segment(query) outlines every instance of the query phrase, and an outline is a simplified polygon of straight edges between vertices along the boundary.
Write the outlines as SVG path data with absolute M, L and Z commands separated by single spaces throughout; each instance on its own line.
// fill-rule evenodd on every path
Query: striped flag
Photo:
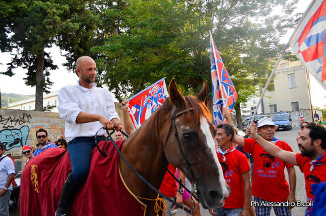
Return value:
M 165 81 L 165 77 L 161 79 L 152 85 L 143 90 L 128 100 L 129 104 L 129 113 L 132 121 L 136 129 L 140 127 L 142 123 L 150 117 L 154 111 L 162 105 L 164 101 L 168 96 L 168 93 Z
M 326 51 L 325 47 L 326 25 L 326 2 L 323 0 L 314 0 L 310 5 L 305 14 L 301 19 L 299 26 L 294 34 L 292 39 L 289 44 L 298 57 L 308 70 L 317 80 L 321 81 L 323 87 L 326 89 Z
M 223 107 L 227 107 L 231 113 L 234 105 L 238 97 L 236 90 L 230 78 L 215 44 L 211 33 L 210 36 L 210 46 L 211 68 L 212 85 L 213 103 L 213 107 L 214 121 L 216 125 L 226 122 L 222 115 L 222 111 Z

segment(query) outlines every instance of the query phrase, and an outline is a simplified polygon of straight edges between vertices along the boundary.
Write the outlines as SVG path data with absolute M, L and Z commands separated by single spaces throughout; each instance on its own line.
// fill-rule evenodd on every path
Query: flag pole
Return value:
M 250 123 L 251 125 L 254 120 L 255 115 L 256 116 L 258 108 L 259 108 L 259 104 L 260 105 L 268 86 L 270 83 L 276 71 L 276 69 L 279 64 L 279 63 L 284 55 L 286 48 L 282 51 L 282 52 L 276 64 L 273 69 L 272 73 L 271 73 L 267 82 L 265 85 L 264 89 L 263 90 L 260 98 L 256 107 L 252 118 Z
M 254 120 L 254 118 L 256 115 L 260 104 L 263 98 L 268 86 L 270 83 L 276 71 L 276 69 L 284 55 L 286 50 L 290 47 L 293 42 L 293 39 L 297 37 L 298 33 L 298 31 L 297 31 L 303 24 L 304 17 L 307 15 L 310 10 L 312 6 L 315 2 L 317 0 L 313 0 L 308 7 L 301 18 L 298 25 L 294 31 L 289 39 L 287 44 L 283 50 L 282 49 L 281 55 L 280 55 L 276 64 L 273 69 L 272 73 L 271 73 L 267 82 L 268 83 L 266 83 L 260 98 L 256 107 L 250 123 L 250 126 Z

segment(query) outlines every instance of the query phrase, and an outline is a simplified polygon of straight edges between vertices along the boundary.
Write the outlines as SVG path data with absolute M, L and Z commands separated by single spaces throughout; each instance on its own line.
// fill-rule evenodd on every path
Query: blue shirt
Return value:
M 47 149 L 55 147 L 58 147 L 56 145 L 49 142 L 50 143 L 45 144 L 47 145 L 41 146 L 36 150 L 35 149 L 34 156 L 36 156 Z

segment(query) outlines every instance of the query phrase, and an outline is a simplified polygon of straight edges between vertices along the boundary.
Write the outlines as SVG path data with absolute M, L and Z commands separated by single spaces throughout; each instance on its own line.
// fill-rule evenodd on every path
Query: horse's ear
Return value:
M 207 103 L 206 102 L 208 92 L 208 88 L 207 81 L 205 81 L 202 88 L 200 92 L 198 93 L 197 98 L 199 101 Z
M 175 81 L 175 79 L 173 78 L 170 83 L 169 86 L 169 96 L 172 103 L 178 108 L 182 109 L 184 108 L 186 103 L 184 98 L 181 94 L 177 88 Z

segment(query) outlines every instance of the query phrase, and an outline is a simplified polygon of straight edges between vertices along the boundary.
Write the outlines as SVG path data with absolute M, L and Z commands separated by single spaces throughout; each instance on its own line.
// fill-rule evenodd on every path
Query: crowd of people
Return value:
M 0 215 L 9 216 L 9 203 L 13 186 L 16 186 L 15 178 L 16 172 L 14 159 L 10 157 L 10 154 L 6 155 L 5 152 L 6 149 L 4 144 L 0 143 L 0 203 Z M 22 154 L 25 158 L 25 162 L 23 168 L 36 156 L 48 149 L 57 147 L 66 149 L 67 145 L 66 140 L 61 136 L 53 145 L 48 138 L 48 132 L 45 128 L 41 128 L 36 131 L 36 137 L 37 141 L 36 148 L 34 148 L 29 145 L 25 145 L 22 149 Z
M 228 111 L 224 108 L 223 113 L 228 123 L 216 126 L 215 142 L 216 154 L 222 168 L 225 180 L 231 191 L 230 195 L 225 201 L 223 206 L 210 211 L 211 215 L 244 216 L 250 216 L 257 215 L 268 216 L 273 208 L 277 216 L 287 216 L 291 214 L 292 203 L 296 203 L 296 176 L 294 165 L 299 166 L 305 177 L 307 197 L 307 202 L 314 201 L 315 196 L 313 183 L 321 183 L 326 181 L 326 130 L 323 126 L 312 123 L 302 122 L 300 126 L 301 130 L 297 139 L 298 146 L 301 153 L 294 153 L 288 143 L 275 137 L 276 126 L 270 118 L 265 118 L 253 123 L 247 129 L 245 137 L 239 136 L 232 126 L 232 122 Z M 76 63 L 76 72 L 79 78 L 77 85 L 64 87 L 58 93 L 59 104 L 58 109 L 61 117 L 65 122 L 65 138 L 59 135 L 54 143 L 49 140 L 48 131 L 43 128 L 37 129 L 36 134 L 37 144 L 35 149 L 27 144 L 22 149 L 22 153 L 26 160 L 25 166 L 35 157 L 50 148 L 60 148 L 67 149 L 71 160 L 72 172 L 68 175 L 63 188 L 55 216 L 68 215 L 76 194 L 87 178 L 90 166 L 90 155 L 95 146 L 95 133 L 98 141 L 105 140 L 105 130 L 97 130 L 101 128 L 116 129 L 115 140 L 121 140 L 125 139 L 124 135 L 119 131 L 123 129 L 127 134 L 131 134 L 135 131 L 129 117 L 128 108 L 128 103 L 125 99 L 121 105 L 124 129 L 116 112 L 112 94 L 108 90 L 97 87 L 95 83 L 96 73 L 96 62 L 88 56 L 81 56 Z M 193 215 L 201 215 L 198 201 L 180 185 L 186 185 L 188 189 L 192 190 L 190 183 L 182 172 L 169 164 L 168 169 L 177 176 L 178 181 L 167 172 L 163 180 L 160 191 L 177 203 L 182 204 L 193 210 Z M 8 204 L 15 173 L 14 162 L 5 153 L 5 146 L 0 144 L 0 215 L 9 215 Z M 173 216 L 177 215 L 176 205 L 166 200 L 167 205 L 165 216 Z M 313 213 L 314 209 L 309 207 L 307 211 Z M 288 182 L 285 176 L 285 169 L 288 176 Z

